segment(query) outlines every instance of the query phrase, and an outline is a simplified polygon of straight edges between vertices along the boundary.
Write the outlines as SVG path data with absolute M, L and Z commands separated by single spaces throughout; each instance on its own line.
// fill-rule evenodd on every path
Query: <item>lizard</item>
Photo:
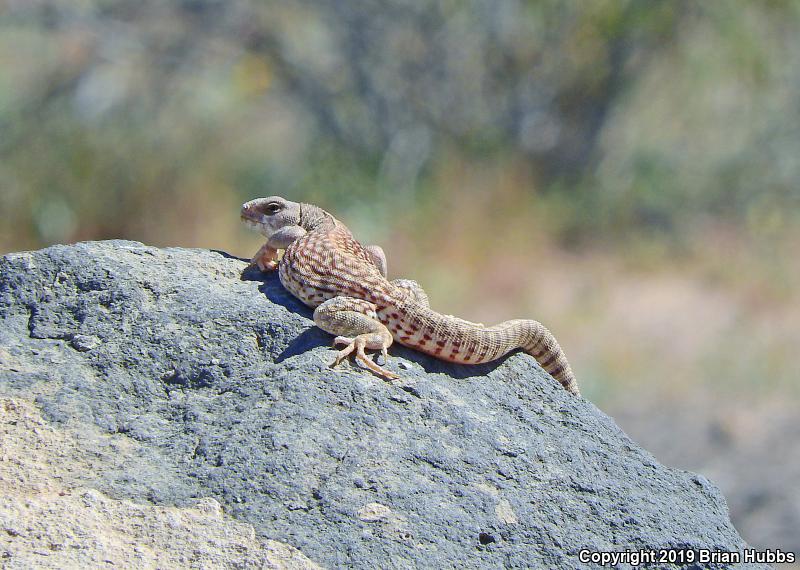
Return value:
M 417 282 L 406 279 L 388 280 L 386 255 L 378 245 L 361 245 L 344 224 L 328 212 L 314 205 L 290 201 L 277 195 L 248 201 L 241 206 L 241 220 L 268 239 L 251 260 L 264 273 L 278 268 L 279 280 L 288 291 L 306 305 L 314 309 L 313 320 L 318 327 L 335 336 L 334 346 L 344 345 L 330 366 L 336 366 L 354 352 L 356 360 L 375 373 L 387 379 L 397 379 L 398 375 L 378 365 L 367 356 L 364 349 L 379 350 L 388 361 L 387 349 L 395 342 L 446 361 L 468 364 L 477 364 L 493 361 L 518 348 L 535 358 L 543 368 L 569 392 L 580 396 L 578 384 L 562 349 L 550 331 L 536 320 L 513 319 L 490 327 L 438 313 L 430 308 L 428 296 Z M 279 260 L 280 250 L 285 251 Z

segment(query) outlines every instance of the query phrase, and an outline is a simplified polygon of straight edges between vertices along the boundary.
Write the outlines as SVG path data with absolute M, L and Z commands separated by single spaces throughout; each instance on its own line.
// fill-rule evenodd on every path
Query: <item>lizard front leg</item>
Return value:
M 268 240 L 258 251 L 252 259 L 250 264 L 256 264 L 262 272 L 273 270 L 278 266 L 278 250 L 287 248 L 292 242 L 306 234 L 306 230 L 300 226 L 295 225 L 293 226 L 285 226 L 273 234 Z
M 255 264 L 262 272 L 265 272 L 273 270 L 278 266 L 278 250 L 270 246 L 268 242 L 263 245 L 260 248 L 256 253 L 251 260 L 251 265 Z
M 386 326 L 378 320 L 375 305 L 361 299 L 343 296 L 337 296 L 326 301 L 316 308 L 313 315 L 314 321 L 320 328 L 336 336 L 333 345 L 344 344 L 348 345 L 340 351 L 331 366 L 335 366 L 355 351 L 355 359 L 377 374 L 389 379 L 396 379 L 400 377 L 380 367 L 366 356 L 364 349 L 380 350 L 386 359 L 388 357 L 387 348 L 392 344 L 393 338 Z

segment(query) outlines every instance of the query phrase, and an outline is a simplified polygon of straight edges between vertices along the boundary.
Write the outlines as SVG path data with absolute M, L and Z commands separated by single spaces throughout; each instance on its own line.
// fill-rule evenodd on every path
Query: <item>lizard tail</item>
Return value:
M 580 396 L 577 380 L 562 349 L 551 332 L 538 321 L 526 320 L 517 322 L 523 325 L 521 348 L 528 354 L 534 357 L 543 368 L 569 392 L 575 395 Z
M 511 320 L 489 327 L 438 313 L 417 300 L 402 307 L 393 306 L 387 303 L 382 311 L 387 326 L 397 342 L 438 358 L 449 361 L 470 364 L 489 363 L 518 348 L 535 358 L 544 369 L 570 393 L 580 395 L 577 382 L 562 349 L 550 331 L 537 321 L 520 319 Z

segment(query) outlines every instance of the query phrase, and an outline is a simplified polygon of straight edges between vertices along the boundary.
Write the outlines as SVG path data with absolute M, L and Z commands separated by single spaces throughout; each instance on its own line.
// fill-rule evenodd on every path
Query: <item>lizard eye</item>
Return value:
M 275 202 L 271 202 L 265 206 L 265 213 L 269 215 L 273 215 L 282 210 L 282 208 L 283 208 L 281 204 Z

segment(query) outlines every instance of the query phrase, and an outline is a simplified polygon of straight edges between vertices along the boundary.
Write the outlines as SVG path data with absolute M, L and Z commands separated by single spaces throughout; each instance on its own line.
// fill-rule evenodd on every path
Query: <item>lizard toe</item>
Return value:
M 356 360 L 370 370 L 378 375 L 390 380 L 394 380 L 400 378 L 400 376 L 385 369 L 377 365 L 364 354 L 356 354 Z
M 348 346 L 341 350 L 337 352 L 335 360 L 331 363 L 330 367 L 334 367 L 338 365 L 352 353 L 356 347 L 355 343 L 351 342 Z
M 373 348 L 374 343 L 379 342 L 381 346 L 374 346 L 374 348 L 379 349 L 384 358 L 388 358 L 388 353 L 386 349 L 385 342 L 371 338 L 371 335 L 360 335 L 354 338 L 339 336 L 334 339 L 334 345 L 347 344 L 347 346 L 338 352 L 336 357 L 330 367 L 333 367 L 339 364 L 354 352 L 356 361 L 364 367 L 378 375 L 390 380 L 399 379 L 398 375 L 386 370 L 371 360 L 365 352 L 365 348 Z

